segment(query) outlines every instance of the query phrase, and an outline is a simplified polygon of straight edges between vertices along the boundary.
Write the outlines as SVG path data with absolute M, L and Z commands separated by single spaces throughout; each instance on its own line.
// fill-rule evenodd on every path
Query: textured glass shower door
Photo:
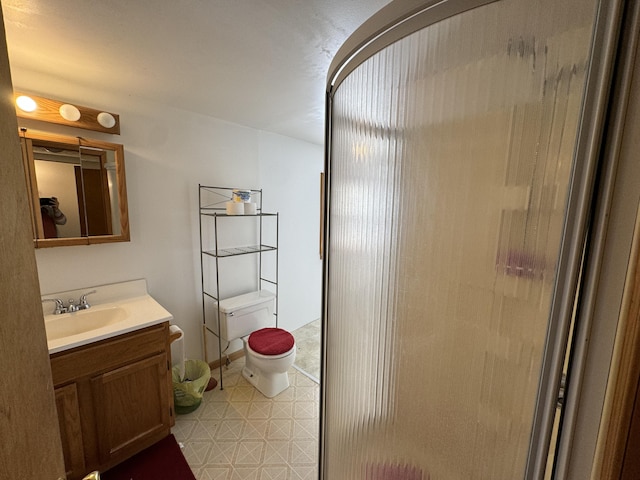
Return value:
M 525 479 L 545 349 L 556 293 L 562 252 L 574 231 L 566 228 L 575 169 L 582 167 L 576 157 L 589 69 L 597 1 L 503 0 L 443 18 L 388 45 L 348 73 L 329 94 L 328 197 L 323 389 L 322 470 L 324 479 L 414 480 Z

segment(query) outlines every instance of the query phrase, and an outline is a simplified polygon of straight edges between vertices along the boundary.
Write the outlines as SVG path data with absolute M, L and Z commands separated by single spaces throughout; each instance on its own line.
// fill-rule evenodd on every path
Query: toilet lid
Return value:
M 285 330 L 277 328 L 263 328 L 252 333 L 249 337 L 248 342 L 251 349 L 257 353 L 264 355 L 281 355 L 291 350 L 295 343 L 293 335 Z

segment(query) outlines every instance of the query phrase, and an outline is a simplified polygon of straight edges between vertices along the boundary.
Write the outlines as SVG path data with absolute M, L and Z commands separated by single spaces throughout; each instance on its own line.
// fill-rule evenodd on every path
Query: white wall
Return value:
M 317 253 L 318 183 L 310 181 L 319 175 L 322 162 L 322 147 L 286 137 L 269 134 L 216 119 L 154 104 L 122 93 L 107 94 L 19 70 L 13 74 L 15 89 L 119 113 L 121 122 L 121 135 L 108 135 L 49 124 L 19 121 L 31 128 L 70 135 L 80 135 L 124 144 L 131 233 L 131 242 L 124 243 L 39 249 L 36 253 L 41 290 L 43 294 L 146 277 L 150 294 L 174 315 L 174 322 L 185 331 L 185 347 L 188 358 L 202 358 L 198 202 L 198 184 L 247 188 L 263 188 L 270 209 L 282 209 L 280 273 L 281 278 L 280 303 L 282 327 L 292 329 L 320 317 L 320 264 Z M 296 181 L 302 189 L 312 189 L 302 196 L 299 205 L 288 205 L 284 196 L 284 189 Z M 301 247 L 300 241 L 311 243 Z
M 321 307 L 322 265 L 319 255 L 320 197 L 320 174 L 323 169 L 323 155 L 320 147 L 302 141 L 290 139 L 285 142 L 281 136 L 265 132 L 259 132 L 260 178 L 264 191 L 263 195 L 266 209 L 279 212 L 279 311 L 279 319 L 283 328 L 293 330 L 309 322 L 320 317 Z

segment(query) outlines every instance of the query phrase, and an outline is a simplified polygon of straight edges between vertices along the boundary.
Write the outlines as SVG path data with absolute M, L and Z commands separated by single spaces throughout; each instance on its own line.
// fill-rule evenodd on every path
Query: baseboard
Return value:
M 221 365 L 225 365 L 232 361 L 236 360 L 244 356 L 244 350 L 242 349 L 224 356 L 220 359 L 215 360 L 208 363 L 212 371 L 219 368 Z

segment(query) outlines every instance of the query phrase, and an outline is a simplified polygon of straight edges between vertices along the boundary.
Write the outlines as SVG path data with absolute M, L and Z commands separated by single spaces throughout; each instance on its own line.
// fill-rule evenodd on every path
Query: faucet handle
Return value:
M 65 305 L 61 299 L 42 299 L 42 302 L 55 302 L 56 306 L 53 312 L 54 315 L 56 315 L 67 312 L 67 308 L 63 306 Z
M 86 297 L 91 294 L 96 293 L 96 292 L 95 288 L 94 290 L 87 292 L 81 295 L 80 300 L 80 305 L 88 305 Z

